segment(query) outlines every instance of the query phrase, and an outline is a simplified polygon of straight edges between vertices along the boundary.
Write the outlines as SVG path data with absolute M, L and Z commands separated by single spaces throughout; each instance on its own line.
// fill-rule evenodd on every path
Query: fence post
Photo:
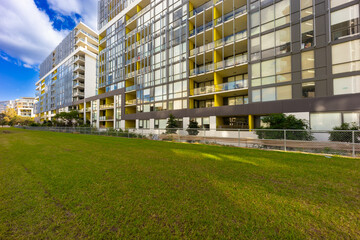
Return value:
M 203 134 L 204 132 L 203 137 L 203 142 L 205 145 L 205 141 L 206 135 L 205 128 L 203 126 Z
M 355 157 L 356 156 L 355 151 L 355 132 L 353 129 L 352 134 L 352 156 Z
M 286 130 L 284 130 L 284 150 L 287 151 L 286 140 Z
M 238 129 L 238 147 L 240 147 L 240 129 Z

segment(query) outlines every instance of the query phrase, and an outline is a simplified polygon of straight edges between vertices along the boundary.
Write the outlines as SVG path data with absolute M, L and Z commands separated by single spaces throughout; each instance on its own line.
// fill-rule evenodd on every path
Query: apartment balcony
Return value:
M 74 83 L 73 85 L 73 89 L 74 88 L 84 89 L 85 86 L 84 83 L 76 82 L 78 83 Z
M 203 32 L 207 30 L 212 28 L 213 26 L 213 22 L 212 21 L 205 24 L 195 28 L 191 31 L 190 30 L 189 36 L 191 37 L 195 35 Z
M 200 13 L 201 13 L 205 10 L 206 10 L 211 7 L 218 2 L 223 1 L 221 0 L 213 0 L 209 1 L 205 3 L 200 6 L 196 7 L 196 8 L 189 12 L 189 17 L 191 18 L 195 16 Z
M 194 89 L 190 91 L 190 97 L 193 96 L 206 95 L 218 93 L 228 92 L 232 91 L 247 90 L 248 88 L 248 81 L 246 78 L 245 80 L 241 80 L 230 82 L 214 85 L 197 88 Z
M 114 120 L 114 116 L 99 116 L 99 121 L 113 121 Z
M 134 77 L 136 72 L 134 70 L 133 72 L 127 73 L 125 76 L 126 79 L 133 78 Z
M 82 91 L 73 91 L 73 97 L 84 97 L 84 92 Z
M 100 110 L 103 110 L 110 109 L 114 108 L 114 103 L 110 103 L 112 104 L 108 104 L 100 105 Z
M 194 56 L 198 54 L 202 54 L 203 53 L 214 49 L 231 43 L 234 43 L 248 39 L 247 38 L 247 31 L 245 30 L 239 32 L 229 36 L 227 36 L 214 42 L 209 43 L 205 45 L 190 50 L 190 57 Z
M 125 92 L 129 92 L 137 90 L 136 89 L 136 85 L 133 85 L 125 88 Z
M 136 99 L 130 99 L 132 100 L 127 100 L 125 101 L 125 105 L 136 105 Z
M 215 65 L 215 69 L 218 70 L 224 69 L 237 66 L 239 65 L 243 65 L 248 63 L 248 54 L 246 53 L 242 54 L 241 54 L 234 56 L 236 57 L 230 57 L 225 60 L 218 62 Z
M 140 11 L 139 12 L 135 14 L 127 20 L 126 21 L 126 26 L 133 22 L 136 18 L 140 16 L 144 13 L 149 10 L 151 6 L 149 5 L 151 4 L 148 5 Z
M 190 76 L 193 76 L 203 74 L 214 71 L 214 63 L 209 63 L 204 65 L 203 65 L 199 67 L 197 67 L 194 69 L 190 70 Z
M 99 43 L 98 42 L 98 38 L 95 37 L 84 31 L 84 30 L 81 29 L 76 32 L 76 36 L 81 36 L 86 37 L 95 44 Z
M 74 63 L 79 64 L 80 63 L 84 63 L 85 61 L 85 57 L 79 56 L 75 56 L 74 61 Z
M 87 107 L 86 110 L 86 112 L 91 112 L 91 107 Z
M 85 66 L 77 65 L 75 66 L 74 67 L 73 71 L 76 72 L 76 71 L 80 71 L 84 72 L 85 70 Z
M 73 80 L 77 80 L 80 79 L 84 80 L 85 79 L 85 75 L 83 74 L 74 74 L 73 76 Z

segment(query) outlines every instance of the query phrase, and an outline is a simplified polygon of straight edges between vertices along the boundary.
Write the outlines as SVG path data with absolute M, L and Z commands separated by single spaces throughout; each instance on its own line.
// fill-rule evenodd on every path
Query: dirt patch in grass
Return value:
M 11 134 L 15 132 L 13 132 L 8 130 L 4 130 L 0 133 L 5 134 Z

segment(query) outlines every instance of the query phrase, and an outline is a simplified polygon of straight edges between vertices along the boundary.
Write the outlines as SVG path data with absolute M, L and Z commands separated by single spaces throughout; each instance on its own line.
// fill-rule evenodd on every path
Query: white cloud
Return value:
M 0 50 L 11 56 L 24 62 L 27 67 L 41 63 L 66 35 L 69 31 L 58 31 L 54 30 L 52 23 L 46 13 L 39 10 L 36 6 L 33 0 L 0 0 Z
M 75 14 L 79 14 L 81 17 L 83 22 L 94 30 L 96 31 L 97 29 L 97 0 L 47 0 L 51 9 L 60 13 L 63 15 L 69 16 L 73 16 Z

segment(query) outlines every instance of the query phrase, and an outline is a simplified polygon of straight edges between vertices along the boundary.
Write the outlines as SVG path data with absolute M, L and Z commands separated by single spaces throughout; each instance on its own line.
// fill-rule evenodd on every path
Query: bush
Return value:
M 187 131 L 189 135 L 194 135 L 194 136 L 198 135 L 199 131 L 198 130 L 199 127 L 197 122 L 193 120 L 191 120 L 186 131 Z
M 286 131 L 286 139 L 291 140 L 303 140 L 310 141 L 314 139 L 314 138 L 309 131 L 309 126 L 306 120 L 298 119 L 293 115 L 286 116 L 285 114 L 271 114 L 271 115 L 264 117 L 262 121 L 268 126 L 259 128 L 262 129 L 274 129 L 274 131 L 268 130 L 263 131 L 261 130 L 256 130 L 256 134 L 257 134 L 259 139 L 284 139 L 284 131 L 276 131 L 276 129 L 285 129 L 304 130 L 302 131 Z
M 356 131 L 354 134 L 354 142 L 356 143 L 360 143 L 360 137 L 359 126 L 358 126 L 354 123 L 350 124 L 348 123 L 344 123 L 339 126 L 333 128 L 333 130 L 338 130 L 336 131 L 330 132 L 329 140 L 331 141 L 338 142 L 352 142 L 352 132 L 348 130 L 352 130 Z M 338 131 L 340 130 L 346 130 L 344 131 Z
M 173 134 L 177 132 L 177 129 L 175 128 L 178 128 L 178 122 L 176 120 L 174 115 L 170 114 L 169 117 L 168 122 L 167 120 L 166 133 L 169 134 Z

